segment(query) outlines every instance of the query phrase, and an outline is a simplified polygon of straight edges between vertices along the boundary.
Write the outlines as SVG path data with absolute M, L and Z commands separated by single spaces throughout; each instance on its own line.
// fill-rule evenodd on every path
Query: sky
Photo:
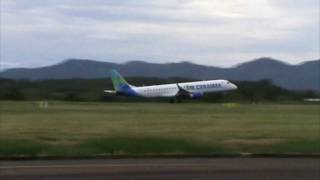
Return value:
M 284 61 L 291 64 L 298 64 L 304 61 L 320 59 L 319 0 L 195 0 L 0 0 L 1 64 L 2 69 L 17 67 L 36 67 L 54 64 L 70 58 L 92 59 L 102 61 L 121 63 L 133 60 L 140 60 L 157 63 L 188 61 L 199 64 L 224 67 L 228 67 L 261 57 L 270 57 Z

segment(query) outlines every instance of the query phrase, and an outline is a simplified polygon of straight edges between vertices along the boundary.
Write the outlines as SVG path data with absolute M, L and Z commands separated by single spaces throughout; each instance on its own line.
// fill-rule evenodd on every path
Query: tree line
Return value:
M 77 101 L 104 101 L 108 102 L 125 101 L 167 101 L 167 99 L 147 99 L 136 97 L 124 97 L 106 94 L 102 91 L 108 89 L 113 89 L 111 80 L 106 78 L 101 78 L 99 79 L 72 79 L 50 80 L 37 80 L 39 81 L 22 80 L 0 79 L 0 100 L 54 100 Z M 308 91 L 295 91 L 284 89 L 275 85 L 269 80 L 256 81 L 256 82 L 243 81 L 233 82 L 238 86 L 238 90 L 229 92 L 208 93 L 197 101 L 214 102 L 242 102 L 289 101 L 302 101 L 307 98 L 320 98 L 320 92 Z M 165 79 L 157 78 L 133 77 L 128 79 L 128 81 L 137 86 L 171 83 L 194 81 L 194 79 L 180 78 L 169 78 Z

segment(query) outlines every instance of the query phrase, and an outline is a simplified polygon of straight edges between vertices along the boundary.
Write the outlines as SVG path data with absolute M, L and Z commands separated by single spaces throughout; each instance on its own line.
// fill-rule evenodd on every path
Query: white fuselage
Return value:
M 191 93 L 200 93 L 213 92 L 226 91 L 233 90 L 237 89 L 237 86 L 230 82 L 226 80 L 209 80 L 207 81 L 202 81 L 190 82 L 171 84 L 158 85 L 139 87 L 132 86 L 131 88 L 139 95 L 145 97 L 172 97 L 176 96 L 179 91 L 179 87 Z

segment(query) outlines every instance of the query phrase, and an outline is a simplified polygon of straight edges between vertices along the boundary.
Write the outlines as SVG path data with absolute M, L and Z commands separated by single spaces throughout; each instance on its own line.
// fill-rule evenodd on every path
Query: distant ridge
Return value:
M 265 79 L 271 79 L 275 84 L 288 89 L 297 90 L 315 90 L 320 91 L 320 60 L 309 61 L 296 65 L 287 64 L 281 61 L 270 58 L 260 58 L 248 62 L 242 63 L 230 68 L 224 68 L 209 66 L 194 64 L 190 62 L 170 63 L 161 64 L 157 63 L 150 63 L 142 61 L 132 61 L 121 64 L 91 60 L 75 59 L 70 59 L 54 65 L 36 68 L 18 68 L 10 69 L 0 72 L 0 77 L 12 79 L 28 79 L 32 80 L 51 79 L 87 78 L 99 78 L 108 77 L 108 69 L 116 69 L 121 72 L 124 76 L 134 76 L 157 77 L 163 78 L 172 77 L 183 77 L 197 79 L 223 79 L 247 81 L 255 81 Z

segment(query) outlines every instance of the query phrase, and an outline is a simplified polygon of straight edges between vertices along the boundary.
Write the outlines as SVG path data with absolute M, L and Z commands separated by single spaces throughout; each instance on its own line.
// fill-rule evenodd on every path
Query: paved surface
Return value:
M 49 180 L 66 179 L 71 180 L 75 179 L 79 180 L 86 179 L 128 179 L 132 180 L 141 179 L 184 179 L 217 179 L 221 180 L 228 179 L 235 179 L 240 180 L 245 179 L 274 180 L 279 179 L 284 180 L 288 179 L 293 180 L 299 179 L 308 180 L 320 180 L 320 158 L 176 158 L 161 159 L 159 158 L 148 158 L 144 159 L 104 159 L 82 160 L 49 160 L 27 161 L 0 161 L 0 180 L 9 180 L 35 180 L 39 179 L 44 180 Z

